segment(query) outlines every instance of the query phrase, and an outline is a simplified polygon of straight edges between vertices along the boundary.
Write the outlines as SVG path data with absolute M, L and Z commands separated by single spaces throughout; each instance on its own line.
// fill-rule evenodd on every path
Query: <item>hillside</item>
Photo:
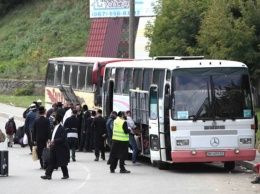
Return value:
M 20 79 L 24 78 L 29 79 L 44 79 L 46 69 L 47 59 L 52 57 L 63 56 L 84 56 L 85 54 L 90 29 L 91 21 L 88 16 L 88 1 L 84 0 L 37 0 L 21 5 L 12 10 L 4 17 L 0 19 L 0 78 L 16 78 Z

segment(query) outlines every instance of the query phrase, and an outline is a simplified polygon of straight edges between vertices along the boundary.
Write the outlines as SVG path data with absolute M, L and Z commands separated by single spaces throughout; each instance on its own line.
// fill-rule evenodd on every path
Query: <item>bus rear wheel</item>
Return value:
M 229 170 L 234 170 L 235 166 L 235 162 L 224 162 L 224 166 L 225 170 L 231 171 Z

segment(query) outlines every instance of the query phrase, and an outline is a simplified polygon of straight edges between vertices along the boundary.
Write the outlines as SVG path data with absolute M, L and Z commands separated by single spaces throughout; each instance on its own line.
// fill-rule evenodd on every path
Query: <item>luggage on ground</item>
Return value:
M 0 130 L 0 142 L 4 142 L 6 138 L 5 134 L 3 133 L 1 129 Z
M 0 173 L 1 175 L 5 175 L 8 176 L 8 166 L 9 168 L 8 164 L 9 166 L 8 159 L 8 150 L 0 150 Z
M 50 148 L 46 148 L 48 147 L 44 148 L 42 155 L 43 167 L 45 169 L 47 169 L 48 166 L 50 161 Z

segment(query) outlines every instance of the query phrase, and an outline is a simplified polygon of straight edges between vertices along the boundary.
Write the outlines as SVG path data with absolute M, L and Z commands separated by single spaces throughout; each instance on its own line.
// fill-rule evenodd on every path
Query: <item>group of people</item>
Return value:
M 89 111 L 87 105 L 83 105 L 83 108 L 79 103 L 75 106 L 71 103 L 64 107 L 64 105 L 60 102 L 54 103 L 48 111 L 41 105 L 41 101 L 39 100 L 31 104 L 24 114 L 25 120 L 24 129 L 27 136 L 30 149 L 32 152 L 32 146 L 37 146 L 37 153 L 40 163 L 40 168 L 43 169 L 42 152 L 48 146 L 50 149 L 50 161 L 45 173 L 45 175 L 40 178 L 50 180 L 54 169 L 60 167 L 61 167 L 63 175 L 62 179 L 68 179 L 69 175 L 67 166 L 71 158 L 75 163 L 76 159 L 76 152 L 94 152 L 95 157 L 93 161 L 105 160 L 105 141 L 107 141 L 111 149 L 109 158 L 107 162 L 110 166 L 110 172 L 114 173 L 117 166 L 118 160 L 120 160 L 120 173 L 131 173 L 124 167 L 128 154 L 129 140 L 133 151 L 133 165 L 139 165 L 136 160 L 137 152 L 137 148 L 134 136 L 136 127 L 131 117 L 131 112 L 118 112 L 113 111 L 107 121 L 103 118 L 101 109 L 97 110 Z

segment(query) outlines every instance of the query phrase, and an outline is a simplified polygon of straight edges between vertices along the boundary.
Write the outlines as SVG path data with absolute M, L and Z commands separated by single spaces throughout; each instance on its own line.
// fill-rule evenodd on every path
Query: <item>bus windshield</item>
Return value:
M 251 118 L 253 116 L 251 91 L 250 86 L 248 73 L 246 68 L 211 68 L 210 71 L 205 67 L 204 70 L 192 69 L 186 70 L 174 72 L 177 70 L 173 70 L 173 74 L 172 84 L 173 88 L 172 101 L 172 115 L 173 119 L 209 120 L 216 119 L 224 120 L 229 119 L 236 120 L 234 119 Z

